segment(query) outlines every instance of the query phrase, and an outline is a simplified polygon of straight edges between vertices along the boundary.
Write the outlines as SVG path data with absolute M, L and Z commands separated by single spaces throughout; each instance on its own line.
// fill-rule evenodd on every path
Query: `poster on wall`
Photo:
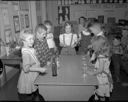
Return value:
M 20 25 L 19 20 L 19 16 L 13 16 L 14 27 L 15 33 L 16 33 L 20 32 Z
M 4 24 L 5 27 L 10 25 L 9 18 L 9 13 L 7 8 L 3 8 L 2 11 L 3 18 Z
M 26 28 L 29 28 L 29 17 L 27 13 L 25 16 L 25 22 Z
M 10 44 L 12 40 L 12 34 L 11 29 L 6 29 L 5 32 L 5 40 L 6 44 Z M 5 49 L 6 47 L 6 51 L 7 57 L 10 53 L 10 49 L 11 50 L 10 46 L 6 46 Z
M 12 40 L 12 34 L 11 29 L 6 29 L 5 32 L 5 39 L 6 43 L 10 43 Z
M 66 21 L 70 20 L 70 7 L 68 6 L 58 6 L 58 24 L 61 24 Z

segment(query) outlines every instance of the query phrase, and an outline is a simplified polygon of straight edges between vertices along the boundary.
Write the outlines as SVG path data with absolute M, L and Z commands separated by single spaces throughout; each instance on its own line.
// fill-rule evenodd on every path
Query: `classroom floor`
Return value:
M 17 75 L 12 76 L 14 77 L 10 79 L 4 86 L 0 88 L 0 101 L 8 100 L 11 101 L 18 101 L 19 99 L 18 100 L 17 89 L 17 83 L 19 75 L 19 71 L 18 73 L 15 74 Z M 127 101 L 126 100 L 128 101 L 128 85 L 127 87 L 123 87 L 120 83 L 114 83 L 114 87 L 112 95 L 110 99 L 112 101 L 118 101 L 123 100 Z M 122 78 L 120 78 L 124 81 L 128 82 L 128 76 L 127 76 L 122 72 L 121 71 Z

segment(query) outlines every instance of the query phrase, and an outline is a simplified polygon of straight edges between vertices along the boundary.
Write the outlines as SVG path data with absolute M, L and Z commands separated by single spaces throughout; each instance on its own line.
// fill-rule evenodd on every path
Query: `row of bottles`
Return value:
M 128 0 L 58 0 L 58 5 L 67 5 L 80 4 L 90 4 L 103 3 L 128 3 Z

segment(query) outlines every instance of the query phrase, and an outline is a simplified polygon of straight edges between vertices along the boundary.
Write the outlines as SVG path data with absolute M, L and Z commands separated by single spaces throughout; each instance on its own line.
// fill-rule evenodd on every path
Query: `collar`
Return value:
M 96 35 L 98 36 L 104 36 L 103 31 L 101 31 L 101 32 Z
M 72 33 L 67 34 L 66 32 L 64 35 L 72 35 Z

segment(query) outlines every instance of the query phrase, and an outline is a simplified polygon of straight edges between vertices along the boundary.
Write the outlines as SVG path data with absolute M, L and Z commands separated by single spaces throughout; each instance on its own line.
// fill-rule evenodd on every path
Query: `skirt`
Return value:
M 62 55 L 76 55 L 76 51 L 75 48 L 68 47 L 64 47 L 63 49 L 62 47 L 61 54 Z

